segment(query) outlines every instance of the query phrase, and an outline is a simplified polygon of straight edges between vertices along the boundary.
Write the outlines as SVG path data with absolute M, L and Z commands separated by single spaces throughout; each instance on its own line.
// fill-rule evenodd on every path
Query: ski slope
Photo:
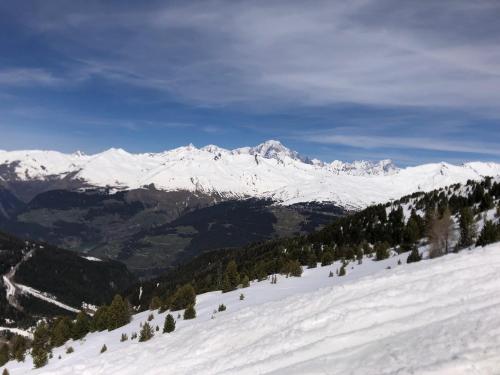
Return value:
M 305 270 L 302 278 L 286 278 L 279 275 L 277 285 L 266 281 L 252 283 L 250 287 L 225 294 L 213 292 L 197 296 L 197 318 L 189 321 L 177 320 L 176 331 L 170 334 L 155 333 L 155 337 L 146 343 L 128 340 L 120 343 L 120 334 L 139 332 L 139 324 L 146 321 L 150 312 L 138 313 L 130 324 L 114 331 L 89 334 L 82 342 L 69 342 L 63 347 L 54 350 L 54 356 L 46 367 L 31 371 L 32 365 L 29 356 L 24 363 L 10 362 L 6 365 L 11 374 L 97 375 L 101 374 L 140 375 L 165 374 L 343 374 L 500 374 L 500 243 L 409 265 L 405 263 L 407 253 L 377 263 L 365 257 L 362 265 L 350 264 L 344 277 L 327 277 L 331 269 L 335 273 L 340 264 Z M 153 325 L 163 326 L 164 314 L 154 313 Z M 227 311 L 214 313 L 220 303 L 227 305 Z M 104 354 L 98 354 L 104 343 L 108 349 Z M 73 346 L 74 353 L 66 354 L 67 346 Z M 245 299 L 239 300 L 240 293 L 244 293 Z
M 309 201 L 332 202 L 349 209 L 360 209 L 375 203 L 383 203 L 417 191 L 429 191 L 456 183 L 465 183 L 468 179 L 477 180 L 485 176 L 500 176 L 500 164 L 476 162 L 459 165 L 444 163 L 435 163 L 399 169 L 388 160 L 377 162 L 362 161 L 350 163 L 335 161 L 328 163 L 317 160 L 310 160 L 287 148 L 277 141 L 269 140 L 257 146 L 228 150 L 213 145 L 197 148 L 191 145 L 159 153 L 132 154 L 120 149 L 111 149 L 95 155 L 85 155 L 80 153 L 66 154 L 53 151 L 0 151 L 0 167 L 11 172 L 0 176 L 0 181 L 22 181 L 64 179 L 76 180 L 84 186 L 110 187 L 116 189 L 136 189 L 153 184 L 158 189 L 169 191 L 183 190 L 218 195 L 229 198 L 269 198 L 286 205 Z

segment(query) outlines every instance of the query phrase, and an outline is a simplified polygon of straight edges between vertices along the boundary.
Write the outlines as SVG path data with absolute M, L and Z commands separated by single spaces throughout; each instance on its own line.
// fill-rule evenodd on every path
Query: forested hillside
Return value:
M 306 236 L 299 236 L 253 244 L 242 248 L 222 249 L 204 254 L 151 282 L 142 283 L 128 293 L 132 304 L 147 308 L 154 297 L 158 297 L 168 307 L 169 299 L 179 285 L 190 283 L 198 293 L 214 290 L 233 290 L 243 280 L 262 279 L 277 273 L 288 274 L 299 273 L 300 266 L 315 267 L 317 263 L 328 264 L 336 260 L 342 260 L 347 264 L 368 257 L 378 260 L 387 258 L 391 251 L 400 252 L 414 250 L 409 261 L 421 259 L 416 246 L 428 243 L 431 258 L 476 244 L 483 245 L 496 241 L 500 238 L 499 215 L 500 183 L 489 177 L 480 182 L 470 181 L 464 185 L 458 184 L 427 193 L 416 193 L 383 205 L 376 205 L 337 220 L 323 229 Z

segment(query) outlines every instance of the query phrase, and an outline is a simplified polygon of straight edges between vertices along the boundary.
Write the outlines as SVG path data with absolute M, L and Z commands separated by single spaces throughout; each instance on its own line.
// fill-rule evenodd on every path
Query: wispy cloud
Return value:
M 7 68 L 1 69 L 0 67 L 0 85 L 9 86 L 32 86 L 36 85 L 51 86 L 63 84 L 63 79 L 44 69 L 36 68 Z
M 339 134 L 334 131 L 329 132 L 323 132 L 303 134 L 299 138 L 303 140 L 322 144 L 341 145 L 364 149 L 400 149 L 429 150 L 443 152 L 450 152 L 467 153 L 481 155 L 485 155 L 500 156 L 500 150 L 497 144 L 493 143 L 468 141 L 455 141 L 443 138 L 439 139 L 427 137 L 419 137 L 413 136 L 409 137 L 395 136 L 366 135 L 352 134 Z
M 75 76 L 102 78 L 162 91 L 186 101 L 208 106 L 232 105 L 256 103 L 261 106 L 292 105 L 325 105 L 344 103 L 383 105 L 498 109 L 500 98 L 500 51 L 498 47 L 500 4 L 494 1 L 443 0 L 438 2 L 387 0 L 356 0 L 351 2 L 335 1 L 319 1 L 312 4 L 300 1 L 244 2 L 210 1 L 136 4 L 128 8 L 117 8 L 103 2 L 92 2 L 91 6 L 68 3 L 55 7 L 49 4 L 40 6 L 36 14 L 25 13 L 24 23 L 45 35 L 54 48 L 82 63 L 73 67 Z M 32 77 L 35 82 L 51 81 L 51 76 L 38 75 Z

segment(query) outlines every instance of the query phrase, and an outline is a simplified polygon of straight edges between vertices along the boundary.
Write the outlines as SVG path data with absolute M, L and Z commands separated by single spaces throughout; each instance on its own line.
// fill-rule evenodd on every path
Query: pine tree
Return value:
M 168 314 L 165 319 L 163 331 L 163 333 L 170 333 L 174 331 L 175 330 L 175 326 L 176 324 L 174 319 L 172 315 L 170 314 Z
M 154 314 L 149 314 L 148 318 L 147 319 L 148 321 L 152 321 L 154 318 Z
M 224 293 L 227 292 L 234 290 L 238 287 L 240 280 L 240 276 L 237 270 L 237 266 L 236 261 L 232 260 L 230 261 L 229 261 L 224 274 L 223 279 L 223 283 L 222 290 Z
M 131 318 L 130 308 L 126 299 L 125 301 L 120 295 L 116 295 L 113 300 L 109 307 L 108 314 L 108 324 L 107 328 L 110 331 L 123 326 L 129 323 Z
M 322 257 L 321 262 L 321 266 L 324 266 L 331 265 L 333 261 L 333 256 L 331 252 L 329 251 L 324 251 Z
M 91 326 L 92 331 L 102 331 L 108 328 L 109 324 L 109 307 L 105 305 L 102 305 L 104 306 L 99 307 L 95 313 L 92 319 Z
M 126 333 L 122 333 L 121 335 L 120 342 L 123 342 L 128 340 L 128 337 Z
M 189 305 L 184 312 L 184 317 L 183 315 L 184 320 L 188 320 L 193 319 L 196 317 L 196 311 L 194 307 L 194 305 Z
M 101 349 L 100 352 L 101 354 L 107 351 L 107 346 L 104 344 Z
M 375 246 L 376 260 L 379 261 L 385 259 L 387 259 L 389 256 L 389 251 L 388 253 L 389 248 L 389 244 L 385 242 L 379 242 L 375 244 Z
M 71 337 L 72 331 L 72 324 L 71 320 L 67 317 L 62 317 L 57 320 L 51 332 L 51 345 L 54 347 L 58 347 L 62 345 Z
M 243 293 L 241 293 L 239 298 L 240 300 L 244 300 L 245 297 Z
M 5 343 L 0 346 L 0 366 L 2 366 L 9 361 L 9 348 L 7 344 Z
M 246 275 L 244 275 L 241 281 L 242 287 L 245 288 L 249 287 L 250 285 L 250 281 L 248 276 Z
M 486 220 L 483 228 L 479 237 L 477 241 L 477 246 L 485 246 L 492 243 L 497 242 L 500 238 L 500 233 L 499 229 L 497 225 L 493 224 L 493 222 Z
M 139 342 L 142 342 L 150 340 L 154 335 L 154 332 L 152 328 L 147 321 L 146 323 L 145 321 L 144 325 L 143 325 L 139 335 Z
M 290 276 L 297 277 L 301 277 L 303 271 L 300 263 L 298 260 L 290 260 L 288 264 L 288 272 L 287 272 Z
M 309 253 L 307 261 L 307 265 L 309 269 L 318 267 L 317 266 L 317 258 L 315 253 L 312 249 Z
M 334 275 L 332 271 L 329 272 L 329 277 L 333 277 Z
M 465 248 L 473 245 L 476 232 L 474 216 L 469 206 L 461 209 L 460 214 L 459 227 L 460 225 L 460 238 L 458 244 L 459 248 Z
M 37 326 L 37 327 L 34 333 L 32 348 L 32 354 L 34 366 L 35 368 L 39 368 L 45 366 L 48 360 L 48 354 L 50 350 L 49 342 L 50 340 L 50 333 L 47 325 L 44 321 Z
M 345 276 L 346 274 L 346 264 L 343 264 L 339 271 L 338 277 L 339 276 Z
M 421 255 L 418 251 L 418 249 L 415 245 L 407 259 L 407 263 L 411 263 L 420 261 L 422 259 Z
M 356 257 L 359 265 L 362 264 L 363 256 L 364 255 L 363 252 L 362 248 L 358 248 Z
M 178 288 L 174 294 L 170 307 L 172 311 L 176 311 L 187 308 L 190 305 L 194 305 L 196 300 L 196 294 L 194 289 L 191 284 L 186 284 L 183 286 Z
M 158 296 L 154 296 L 151 301 L 149 308 L 151 310 L 155 310 L 160 309 L 161 305 L 162 307 L 162 302 L 160 298 Z
M 77 315 L 76 320 L 72 327 L 72 337 L 74 340 L 78 340 L 86 336 L 86 335 L 90 330 L 90 318 L 82 311 L 80 311 Z
M 25 360 L 25 354 L 28 347 L 28 340 L 24 337 L 16 334 L 12 340 L 12 346 L 11 353 L 13 358 L 18 361 L 21 362 Z
M 6 369 L 8 368 L 4 368 L 3 373 L 2 371 L 2 375 L 10 375 L 8 370 Z

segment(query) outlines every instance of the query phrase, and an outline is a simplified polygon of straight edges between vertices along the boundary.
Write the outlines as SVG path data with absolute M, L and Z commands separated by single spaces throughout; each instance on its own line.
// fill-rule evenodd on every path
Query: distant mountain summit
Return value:
M 86 155 L 80 152 L 66 154 L 54 151 L 0 151 L 0 185 L 16 193 L 17 197 L 27 201 L 38 193 L 56 188 L 71 190 L 100 187 L 115 190 L 128 190 L 154 186 L 156 189 L 168 191 L 187 191 L 206 194 L 215 194 L 221 198 L 242 199 L 250 197 L 272 199 L 282 204 L 316 201 L 332 202 L 346 208 L 361 208 L 374 203 L 384 202 L 419 190 L 428 191 L 451 184 L 484 177 L 500 175 L 500 164 L 476 162 L 459 165 L 444 163 L 425 164 L 416 167 L 398 168 L 391 160 L 343 162 L 337 160 L 331 163 L 305 157 L 276 140 L 269 140 L 254 147 L 246 147 L 230 150 L 213 145 L 197 148 L 192 144 L 159 153 L 132 154 L 122 149 L 113 148 L 94 155 Z

